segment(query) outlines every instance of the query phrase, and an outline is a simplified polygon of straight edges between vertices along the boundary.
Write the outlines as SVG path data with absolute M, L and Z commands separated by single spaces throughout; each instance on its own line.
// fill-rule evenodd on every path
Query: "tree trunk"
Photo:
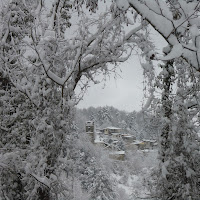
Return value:
M 162 102 L 162 109 L 163 117 L 164 121 L 160 137 L 160 145 L 159 154 L 160 166 L 159 181 L 158 185 L 159 189 L 159 197 L 164 200 L 167 200 L 171 195 L 170 193 L 171 189 L 167 186 L 171 185 L 168 175 L 164 174 L 162 170 L 164 165 L 165 167 L 165 163 L 170 159 L 171 154 L 170 149 L 171 151 L 171 143 L 170 136 L 172 125 L 172 102 L 171 95 L 172 79 L 173 73 L 172 69 L 173 62 L 167 62 L 163 67 L 163 71 L 165 72 L 162 78 L 163 83 Z
M 171 69 L 173 63 L 171 62 L 167 62 L 165 66 L 163 66 L 164 69 L 162 70 L 166 70 L 167 74 L 166 72 L 165 75 L 163 79 L 163 84 L 164 90 L 162 94 L 162 102 L 163 116 L 165 120 L 162 130 L 161 134 L 160 149 L 160 159 L 163 164 L 166 160 L 167 159 L 170 147 L 170 142 L 169 133 L 171 128 L 170 123 L 172 115 L 172 101 L 170 97 L 172 82 L 172 77 L 173 73 Z

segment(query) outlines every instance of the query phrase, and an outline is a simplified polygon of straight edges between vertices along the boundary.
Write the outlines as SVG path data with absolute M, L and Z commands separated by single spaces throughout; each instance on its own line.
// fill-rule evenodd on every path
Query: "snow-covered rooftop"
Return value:
M 123 134 L 122 135 L 123 137 L 128 138 L 133 138 L 134 136 L 133 135 Z
M 149 140 L 145 139 L 142 141 L 147 142 L 153 142 L 153 143 L 157 141 L 155 140 Z
M 104 143 L 103 138 L 99 138 L 101 137 L 97 134 L 96 136 L 95 134 L 95 138 L 94 143 Z
M 105 142 L 102 140 L 95 139 L 94 142 L 95 144 L 99 143 L 103 144 Z
M 93 133 L 93 131 L 88 131 L 85 133 L 89 134 Z
M 133 144 L 140 144 L 144 142 L 142 141 L 137 140 L 132 143 Z
M 125 151 L 114 151 L 109 153 L 111 154 L 109 155 L 124 155 L 125 153 Z
M 114 130 L 112 129 L 117 130 L 121 130 L 121 128 L 115 127 L 107 127 L 103 129 L 111 129 Z
M 86 124 L 94 124 L 94 122 L 92 121 L 86 121 Z
M 114 132 L 110 134 L 114 135 L 122 135 L 120 133 Z

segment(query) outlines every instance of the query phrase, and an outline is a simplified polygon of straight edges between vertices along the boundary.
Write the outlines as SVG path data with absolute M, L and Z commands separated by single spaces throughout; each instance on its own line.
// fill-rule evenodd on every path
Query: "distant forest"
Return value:
M 76 113 L 75 122 L 79 133 L 80 132 L 84 132 L 85 130 L 85 122 L 90 120 L 95 122 L 95 126 L 98 128 L 104 128 L 109 126 L 113 126 L 117 127 L 122 128 L 124 132 L 134 135 L 137 139 L 157 139 L 160 130 L 161 124 L 161 123 L 160 119 L 155 116 L 154 115 L 141 112 L 135 112 L 137 111 L 129 112 L 118 110 L 118 109 L 111 106 L 104 106 L 106 107 L 101 107 L 93 108 L 95 107 L 90 107 L 86 109 L 76 109 Z

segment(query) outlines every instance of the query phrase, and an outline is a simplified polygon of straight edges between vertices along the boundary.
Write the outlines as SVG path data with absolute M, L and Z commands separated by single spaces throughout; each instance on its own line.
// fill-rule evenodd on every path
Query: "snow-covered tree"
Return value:
M 199 190 L 197 180 L 199 168 L 199 152 L 194 141 L 195 127 L 199 114 L 199 49 L 199 16 L 200 2 L 196 0 L 189 1 L 185 0 L 157 0 L 153 1 L 143 0 L 116 0 L 105 12 L 89 19 L 84 13 L 83 5 L 89 8 L 90 12 L 97 12 L 99 2 L 91 0 L 85 1 L 72 1 L 56 0 L 45 7 L 47 1 L 41 0 L 36 1 L 28 0 L 12 0 L 2 4 L 0 35 L 1 46 L 0 50 L 1 62 L 0 72 L 3 89 L 1 88 L 1 125 L 1 146 L 4 151 L 1 155 L 1 183 L 2 187 L 1 196 L 5 199 L 14 199 L 15 195 L 19 199 L 40 199 L 61 198 L 60 194 L 64 194 L 69 190 L 62 186 L 60 178 L 62 173 L 60 167 L 65 165 L 69 149 L 65 144 L 75 144 L 69 142 L 77 137 L 73 133 L 73 107 L 81 98 L 90 81 L 96 82 L 94 77 L 100 73 L 109 74 L 108 63 L 113 64 L 115 69 L 118 63 L 127 60 L 135 47 L 139 48 L 146 62 L 142 64 L 148 83 L 150 97 L 143 109 L 147 110 L 150 105 L 155 105 L 154 91 L 156 85 L 162 92 L 161 100 L 156 105 L 162 104 L 161 109 L 157 109 L 163 119 L 163 129 L 161 137 L 161 148 L 160 152 L 161 168 L 160 190 L 162 199 L 199 199 Z M 163 57 L 156 54 L 149 39 L 148 23 L 170 44 L 164 50 Z M 162 67 L 160 76 L 164 81 L 155 76 L 153 59 L 172 62 Z M 71 37 L 70 30 L 73 26 L 70 19 L 77 10 L 78 27 Z M 75 96 L 74 90 L 79 85 L 81 89 L 80 97 Z M 133 20 L 126 16 L 129 8 L 133 15 Z M 124 28 L 124 24 L 130 27 L 131 31 L 127 33 Z M 180 179 L 180 172 L 184 173 L 184 177 Z M 177 172 L 176 167 L 182 169 Z M 7 91 L 4 84 L 8 85 Z M 176 85 L 177 90 L 171 85 Z M 178 192 L 173 191 L 175 187 Z
M 41 0 L 36 1 L 28 0 L 12 0 L 7 2 L 1 2 L 1 15 L 0 40 L 1 44 L 0 53 L 1 62 L 0 73 L 0 80 L 1 84 L 0 91 L 1 101 L 0 115 L 1 120 L 0 129 L 0 146 L 1 150 L 0 159 L 0 181 L 1 186 L 0 197 L 4 199 L 50 199 L 75 198 L 71 186 L 75 183 L 71 180 L 73 172 L 69 166 L 70 162 L 76 166 L 76 156 L 69 156 L 76 143 L 77 136 L 73 122 L 74 118 L 73 106 L 79 102 L 90 80 L 96 83 L 94 78 L 101 70 L 105 75 L 109 73 L 108 63 L 114 64 L 114 68 L 119 63 L 128 59 L 136 43 L 139 43 L 139 35 L 134 33 L 142 30 L 143 26 L 133 24 L 130 33 L 125 33 L 122 24 L 129 23 L 124 14 L 120 12 L 114 4 L 103 13 L 95 17 L 87 18 L 81 5 L 86 5 L 91 11 L 95 11 L 95 6 L 87 2 L 57 0 L 52 2 Z M 98 196 L 103 199 L 105 195 L 114 196 L 112 189 L 103 184 L 93 190 L 101 190 Z M 81 89 L 80 96 L 75 96 L 74 91 L 78 85 Z M 73 21 L 78 21 L 77 27 L 74 31 Z M 102 178 L 102 182 L 108 182 L 106 174 Z M 70 175 L 68 181 L 62 179 L 66 177 L 67 171 Z M 70 20 L 77 11 L 76 20 Z M 128 41 L 135 38 L 135 44 Z M 80 180 L 74 179 L 78 186 Z M 74 154 L 80 154 L 77 148 Z
M 199 199 L 199 194 L 198 178 L 199 162 L 199 151 L 195 139 L 196 120 L 199 112 L 199 86 L 198 88 L 199 74 L 199 20 L 200 2 L 195 0 L 190 1 L 182 0 L 173 1 L 169 0 L 164 1 L 160 0 L 151 1 L 145 0 L 131 0 L 123 1 L 119 0 L 115 2 L 121 10 L 126 10 L 130 7 L 137 11 L 139 15 L 143 17 L 163 38 L 169 45 L 163 49 L 163 56 L 152 51 L 146 54 L 146 63 L 142 64 L 148 83 L 150 97 L 143 110 L 147 109 L 151 106 L 156 110 L 163 121 L 163 126 L 160 139 L 160 172 L 161 172 L 159 181 L 160 191 L 159 197 L 162 199 Z M 161 72 L 157 77 L 154 72 L 154 59 L 166 62 L 165 64 L 160 66 Z M 154 97 L 155 87 L 158 87 L 162 92 L 160 103 Z
M 103 128 L 105 128 L 109 126 L 112 126 L 112 116 L 110 112 L 110 107 L 106 106 L 107 107 L 100 107 L 100 109 L 97 114 L 97 117 L 99 122 L 99 126 Z

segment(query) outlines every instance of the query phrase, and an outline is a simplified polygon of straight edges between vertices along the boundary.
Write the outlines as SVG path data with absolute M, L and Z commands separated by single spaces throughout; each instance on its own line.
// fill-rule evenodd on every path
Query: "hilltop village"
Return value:
M 123 131 L 122 128 L 110 126 L 111 127 L 98 128 L 93 121 L 86 121 L 85 126 L 86 132 L 90 139 L 92 143 L 110 151 L 110 157 L 113 158 L 123 160 L 127 151 L 135 150 L 144 151 L 154 150 L 157 149 L 157 141 L 155 140 L 144 139 L 140 140 L 136 140 L 135 136 L 130 134 Z

